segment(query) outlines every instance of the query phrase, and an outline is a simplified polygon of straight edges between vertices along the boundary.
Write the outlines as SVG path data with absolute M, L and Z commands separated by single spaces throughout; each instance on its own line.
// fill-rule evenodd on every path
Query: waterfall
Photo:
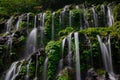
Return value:
M 16 80 L 14 79 L 18 76 L 19 72 L 24 60 L 19 61 L 13 62 L 7 73 L 5 77 L 5 80 Z
M 72 27 L 72 11 L 69 11 L 69 26 Z
M 100 45 L 101 52 L 104 64 L 106 72 L 108 72 L 109 75 L 110 73 L 113 77 L 114 78 L 114 74 L 112 64 L 112 60 L 111 51 L 110 40 L 110 36 L 107 43 L 109 45 L 107 46 L 106 47 L 105 43 L 103 43 L 99 35 L 97 35 L 98 40 Z M 115 80 L 115 79 L 111 79 L 114 80 Z
M 53 12 L 52 15 L 52 35 L 51 39 L 54 40 L 54 25 L 56 24 L 54 24 L 55 12 Z
M 8 18 L 7 25 L 6 33 L 5 34 L 9 33 L 11 30 L 13 17 L 12 15 L 9 20 Z
M 16 30 L 18 30 L 21 22 L 22 21 L 22 17 L 21 19 L 22 16 L 19 16 L 18 20 L 16 24 Z
M 79 37 L 78 32 L 76 32 L 74 33 L 75 41 L 75 47 L 76 59 L 76 80 L 81 80 L 80 67 L 80 61 L 79 48 Z
M 8 47 L 7 53 L 10 54 L 12 50 L 12 46 L 14 33 L 12 33 L 12 34 L 8 36 L 8 40 L 6 44 Z
M 82 5 L 83 12 L 83 16 L 84 24 L 82 27 L 83 28 L 88 28 L 89 27 L 89 23 L 86 16 L 86 10 L 84 5 Z
M 67 38 L 65 37 L 62 41 L 62 53 L 61 58 L 58 65 L 58 72 L 60 72 L 63 68 L 63 62 L 64 52 L 65 42 Z
M 40 54 L 36 54 L 36 65 L 35 76 L 34 80 L 37 80 L 38 79 L 37 75 L 38 77 L 38 59 L 40 58 L 38 58 Z
M 105 5 L 102 4 L 101 6 L 101 10 L 104 14 L 105 16 Z
M 31 63 L 32 59 L 29 59 L 27 66 L 27 70 L 25 80 L 29 80 L 29 67 Z
M 103 16 L 102 17 L 103 21 L 102 22 L 103 26 L 107 26 L 106 23 L 107 19 L 106 21 L 106 16 L 105 5 L 102 4 L 101 7 L 101 11 L 103 12 Z
M 27 38 L 27 45 L 26 43 L 27 47 L 27 55 L 26 55 L 28 58 L 28 55 L 34 52 L 35 52 L 36 48 L 37 37 L 37 33 L 36 22 L 36 17 L 35 15 L 34 27 L 30 33 Z
M 37 28 L 33 28 L 33 29 L 30 33 L 27 39 L 27 55 L 31 54 L 31 53 L 35 52 L 36 47 L 36 43 L 37 39 L 36 41 L 37 33 Z
M 41 40 L 40 41 L 42 46 L 44 46 L 44 33 L 45 21 L 46 13 L 42 13 L 44 14 L 40 14 L 40 30 Z
M 91 42 L 88 36 L 86 35 L 85 34 L 86 41 L 87 39 L 87 44 L 89 47 L 90 52 L 91 51 L 89 58 L 90 56 L 90 62 L 88 59 L 88 65 L 89 63 L 92 67 L 93 65 L 93 60 L 92 47 Z
M 77 5 L 74 7 L 77 9 L 79 9 L 79 6 Z
M 43 76 L 43 80 L 47 80 L 47 69 L 48 61 L 48 57 L 46 57 L 44 64 Z
M 63 10 L 63 11 L 60 12 L 59 22 L 60 20 L 59 24 L 60 22 L 60 27 L 65 27 L 65 17 L 66 11 L 69 7 L 70 6 L 66 5 Z
M 28 32 L 29 23 L 30 13 L 27 13 L 27 34 Z
M 108 11 L 107 14 L 108 22 L 108 26 L 112 26 L 114 22 L 114 19 L 112 11 L 110 7 L 111 6 L 107 6 Z
M 90 9 L 92 9 L 93 15 L 94 26 L 97 27 L 98 27 L 98 17 L 96 12 L 95 11 L 95 6 L 94 6 Z
M 68 42 L 68 64 L 71 68 L 72 66 L 72 53 L 71 46 L 71 42 L 72 34 L 74 33 L 70 33 L 67 38 Z

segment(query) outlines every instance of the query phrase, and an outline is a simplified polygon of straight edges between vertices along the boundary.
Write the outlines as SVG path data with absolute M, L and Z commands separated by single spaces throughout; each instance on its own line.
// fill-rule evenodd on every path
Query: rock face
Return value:
M 4 44 L 8 39 L 7 37 L 0 37 L 0 44 Z
M 74 75 L 73 74 L 74 72 L 72 68 L 71 67 L 67 67 L 65 68 L 58 74 L 57 79 L 58 80 L 64 80 L 62 79 L 69 80 L 74 80 Z
M 5 22 L 0 22 L 0 33 L 2 33 L 5 29 Z
M 87 71 L 87 75 L 85 80 L 99 80 L 98 77 L 98 76 L 94 69 L 92 68 L 91 68 Z

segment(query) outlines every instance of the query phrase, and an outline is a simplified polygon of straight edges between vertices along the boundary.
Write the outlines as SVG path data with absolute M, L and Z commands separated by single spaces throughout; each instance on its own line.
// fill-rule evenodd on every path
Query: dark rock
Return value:
M 9 39 L 6 37 L 0 37 L 0 44 L 5 44 L 5 42 Z
M 85 80 L 99 80 L 98 77 L 98 76 L 94 69 L 92 68 L 91 68 L 87 71 L 87 75 Z

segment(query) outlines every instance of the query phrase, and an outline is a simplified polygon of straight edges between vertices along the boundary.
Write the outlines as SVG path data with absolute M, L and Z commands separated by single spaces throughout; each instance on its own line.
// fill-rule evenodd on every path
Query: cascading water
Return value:
M 13 73 L 15 73 L 15 70 L 17 66 L 18 62 L 14 62 L 11 66 L 6 75 L 5 80 L 11 80 L 11 75 L 12 77 Z
M 12 33 L 12 34 L 8 36 L 8 40 L 6 44 L 8 47 L 7 54 L 8 52 L 7 56 L 8 55 L 10 54 L 12 50 L 12 46 L 14 33 Z
M 60 20 L 59 24 L 60 22 L 60 27 L 65 27 L 65 18 L 66 10 L 67 10 L 69 6 L 68 5 L 64 7 L 63 11 L 60 12 L 59 22 Z
M 27 13 L 27 34 L 28 32 L 29 23 L 30 13 Z
M 88 64 L 93 66 L 93 56 L 92 49 L 92 45 L 90 40 L 88 36 L 86 34 L 85 37 L 87 41 L 87 46 L 90 48 L 87 48 L 91 51 L 90 56 L 90 61 L 88 61 Z
M 15 80 L 15 79 L 18 75 L 20 71 L 20 69 L 22 65 L 24 60 L 19 61 L 13 62 L 7 73 L 5 77 L 5 80 Z
M 22 20 L 20 15 L 16 24 L 16 30 L 18 30 L 21 22 Z
M 67 38 L 68 42 L 68 66 L 72 67 L 72 58 L 73 60 L 72 55 L 71 45 L 71 41 L 72 35 L 74 33 L 70 33 Z
M 46 57 L 44 64 L 43 76 L 43 80 L 47 80 L 47 74 L 46 76 L 47 71 L 48 59 L 48 57 Z
M 72 27 L 72 11 L 69 11 L 69 26 Z
M 40 54 L 36 54 L 36 65 L 35 76 L 34 80 L 37 80 L 38 78 L 38 58 Z
M 45 21 L 46 13 L 42 13 L 44 14 L 40 14 L 40 32 L 41 38 L 40 42 L 43 47 L 44 45 L 44 33 Z
M 75 48 L 76 58 L 76 62 L 75 60 L 76 64 L 76 80 L 81 80 L 80 65 L 80 57 L 79 53 L 80 55 L 79 50 L 79 37 L 78 32 L 76 32 L 74 33 L 75 43 Z
M 105 5 L 102 4 L 101 6 L 101 10 L 105 16 L 106 13 L 105 12 Z
M 107 43 L 109 45 L 107 46 L 106 47 L 105 43 L 103 43 L 99 35 L 97 35 L 98 40 L 100 45 L 102 56 L 105 68 L 106 72 L 108 72 L 108 74 L 112 75 L 111 79 L 112 78 L 111 80 L 116 80 L 114 76 L 114 74 L 112 64 L 112 60 L 111 51 L 110 40 L 110 36 Z
M 89 27 L 89 23 L 86 16 L 86 10 L 84 5 L 82 5 L 83 12 L 83 16 L 84 26 L 83 24 L 82 29 L 87 28 Z M 82 22 L 81 23 L 82 25 Z
M 106 15 L 105 5 L 103 3 L 101 6 L 101 10 L 103 14 L 102 19 L 103 19 L 102 22 L 103 26 L 107 26 L 106 22 L 107 24 Z
M 12 23 L 13 17 L 12 15 L 9 20 L 8 18 L 7 25 L 6 34 L 10 32 L 11 30 Z
M 54 29 L 55 25 L 54 27 L 55 24 L 54 24 L 55 12 L 53 12 L 52 15 L 52 35 L 51 39 L 54 40 Z
M 79 6 L 77 5 L 74 7 L 77 9 L 79 9 Z
M 27 39 L 27 53 L 26 57 L 30 56 L 28 55 L 30 54 L 34 52 L 35 52 L 36 48 L 37 37 L 37 33 L 36 22 L 36 17 L 35 15 L 34 27 L 32 31 L 30 33 Z
M 112 11 L 109 5 L 107 6 L 108 12 L 107 13 L 108 17 L 107 15 L 108 19 L 108 26 L 112 26 L 114 22 L 114 19 Z
M 25 80 L 29 80 L 29 67 L 31 63 L 32 59 L 31 58 L 28 62 L 27 66 L 27 70 L 25 78 Z
M 67 38 L 65 37 L 62 41 L 62 54 L 61 58 L 59 62 L 58 68 L 58 72 L 60 72 L 63 68 L 63 61 L 64 51 L 65 43 Z
M 94 6 L 90 9 L 92 9 L 93 14 L 94 26 L 97 27 L 98 27 L 98 17 L 96 12 L 95 11 L 95 6 Z

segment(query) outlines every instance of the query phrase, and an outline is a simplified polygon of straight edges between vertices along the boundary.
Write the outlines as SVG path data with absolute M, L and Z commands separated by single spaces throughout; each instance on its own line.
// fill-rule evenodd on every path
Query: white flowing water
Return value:
M 114 79 L 111 80 L 115 80 L 114 74 L 113 69 L 112 62 L 111 49 L 110 40 L 110 36 L 107 43 L 108 45 L 106 47 L 105 43 L 103 43 L 99 35 L 97 35 L 97 36 L 101 50 L 101 52 L 104 64 L 106 72 L 109 72 L 107 73 L 112 75 L 112 79 L 113 77 Z
M 36 41 L 37 35 L 37 28 L 33 28 L 33 29 L 30 33 L 27 39 L 27 55 L 31 54 L 31 53 L 35 52 L 36 47 L 36 43 L 37 39 Z
M 28 55 L 34 52 L 35 52 L 36 48 L 37 37 L 37 33 L 36 22 L 36 17 L 35 15 L 34 23 L 34 27 L 28 36 L 27 41 L 27 56 L 25 57 L 28 57 Z
M 114 19 L 112 11 L 110 7 L 108 5 L 107 7 L 108 11 L 107 13 L 108 17 L 107 15 L 108 21 L 108 26 L 112 26 L 114 22 Z
M 7 53 L 10 54 L 12 50 L 12 46 L 14 33 L 12 33 L 12 34 L 8 36 L 8 40 L 6 44 L 8 47 Z
M 31 67 L 29 67 L 31 63 L 32 59 L 31 58 L 28 62 L 27 66 L 27 70 L 25 80 L 29 80 L 29 68 Z
M 6 22 L 7 27 L 6 30 L 6 34 L 10 32 L 11 30 L 13 17 L 12 15 L 9 20 L 8 18 L 7 24 Z
M 65 18 L 66 10 L 70 7 L 67 5 L 62 9 L 64 10 L 60 12 L 59 22 L 60 20 L 59 24 L 60 22 L 60 27 L 65 27 Z
M 70 66 L 71 68 L 72 64 L 72 58 L 73 60 L 72 55 L 71 45 L 71 41 L 72 35 L 74 33 L 70 33 L 67 38 L 68 42 L 68 66 Z
M 69 27 L 72 27 L 72 13 L 73 15 L 72 11 L 69 11 Z
M 62 59 L 64 55 L 65 43 L 67 38 L 65 37 L 62 41 Z
M 84 22 L 84 26 L 81 27 L 86 28 L 88 28 L 89 27 L 89 23 L 86 16 L 87 14 L 86 13 L 86 9 L 84 5 L 82 5 L 83 15 Z
M 27 34 L 28 32 L 29 23 L 30 13 L 27 13 Z
M 40 28 L 40 32 L 41 38 L 40 42 L 43 47 L 44 45 L 44 33 L 45 23 L 46 13 L 44 13 L 40 15 L 40 24 L 41 22 Z
M 90 9 L 92 9 L 93 14 L 94 26 L 97 27 L 98 27 L 98 17 L 96 12 L 95 11 L 95 6 L 94 6 Z
M 60 72 L 63 68 L 63 58 L 64 54 L 65 44 L 67 38 L 65 37 L 62 41 L 62 53 L 61 58 L 58 65 L 58 72 Z
M 48 57 L 46 57 L 44 64 L 43 76 L 43 80 L 47 80 L 47 69 L 48 61 Z
M 17 72 L 15 73 L 14 74 L 11 80 L 15 80 L 15 79 L 19 74 L 22 64 L 22 61 L 19 66 L 17 68 Z
M 16 24 L 16 30 L 19 30 L 20 23 L 22 22 L 22 14 L 21 17 L 20 15 Z
M 34 80 L 37 80 L 38 78 L 38 58 L 39 60 L 38 56 L 41 54 L 36 54 L 36 65 L 35 76 Z
M 55 23 L 54 25 L 55 20 L 54 22 L 55 14 L 55 12 L 53 12 L 52 15 L 52 35 L 51 39 L 54 40 L 54 36 L 55 32 L 54 34 L 54 29 L 55 25 L 54 27 Z
M 13 62 L 7 73 L 5 77 L 5 80 L 15 80 L 15 79 L 18 75 L 20 71 L 20 69 L 22 65 L 24 60 L 19 61 Z
M 101 6 L 101 10 L 104 14 L 105 16 L 105 5 L 103 3 Z
M 15 72 L 18 62 L 14 62 L 14 64 L 13 62 L 7 73 L 5 77 L 5 80 L 11 80 L 11 75 L 12 77 Z
M 102 22 L 103 26 L 107 26 L 108 25 L 107 22 L 106 14 L 105 5 L 103 3 L 101 6 L 101 10 L 103 13 L 102 19 L 103 19 L 102 21 L 103 23 Z
M 75 43 L 75 49 L 76 59 L 75 63 L 76 61 L 76 80 L 81 80 L 81 76 L 80 67 L 80 59 L 79 46 L 79 37 L 78 32 L 76 32 L 74 33 Z
M 77 5 L 74 7 L 77 9 L 79 9 L 79 6 Z

